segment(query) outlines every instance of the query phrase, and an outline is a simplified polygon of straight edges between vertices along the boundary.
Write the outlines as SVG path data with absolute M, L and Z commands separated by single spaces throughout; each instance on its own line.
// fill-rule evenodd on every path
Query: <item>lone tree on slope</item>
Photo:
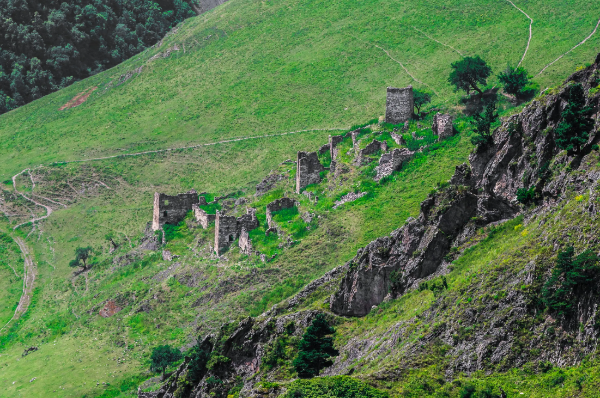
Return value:
M 562 114 L 562 120 L 556 128 L 556 143 L 559 148 L 572 152 L 578 153 L 583 145 L 588 141 L 590 131 L 594 128 L 594 121 L 592 117 L 593 111 L 592 107 L 585 105 L 585 98 L 583 86 L 580 83 L 570 86 L 568 103 Z
M 293 364 L 300 378 L 308 378 L 317 376 L 322 369 L 332 364 L 331 357 L 339 355 L 339 351 L 334 348 L 333 343 L 333 338 L 327 336 L 335 333 L 335 329 L 329 325 L 323 314 L 318 314 L 305 332 L 299 345 L 299 352 Z
M 416 89 L 413 90 L 414 102 L 414 106 L 417 110 L 417 115 L 420 114 L 420 110 L 422 106 L 426 104 L 431 102 L 432 96 L 433 95 L 429 92 L 424 90 Z
M 81 248 L 83 247 L 78 247 L 75 251 L 75 259 L 70 262 L 69 265 L 71 267 L 81 267 L 84 271 L 87 267 L 87 261 L 91 256 L 93 254 L 93 250 L 91 246 Z
M 518 98 L 523 98 L 531 96 L 535 93 L 535 89 L 532 85 L 526 69 L 522 67 L 514 68 L 508 65 L 505 70 L 498 75 L 499 80 L 504 86 L 504 91 L 509 94 L 511 94 Z
M 449 83 L 455 86 L 456 90 L 465 90 L 468 96 L 472 90 L 476 90 L 479 94 L 483 94 L 482 90 L 478 87 L 478 84 L 485 85 L 491 73 L 491 68 L 487 65 L 485 61 L 478 56 L 473 57 L 466 57 L 451 64 L 452 70 L 448 79 Z
M 165 373 L 166 368 L 170 365 L 176 362 L 182 358 L 182 354 L 179 350 L 168 345 L 164 345 L 155 347 L 151 355 L 151 371 L 160 371 L 162 375 L 162 379 L 164 379 Z

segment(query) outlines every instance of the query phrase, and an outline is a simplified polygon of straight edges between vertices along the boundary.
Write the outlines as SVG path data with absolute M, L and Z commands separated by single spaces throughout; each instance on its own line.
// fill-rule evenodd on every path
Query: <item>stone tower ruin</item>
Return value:
M 188 212 L 192 210 L 193 205 L 199 203 L 198 193 L 194 190 L 191 191 L 173 196 L 168 195 L 156 192 L 154 196 L 154 205 L 152 229 L 155 231 L 161 229 L 164 224 L 177 224 L 185 218 Z
M 387 90 L 386 115 L 385 120 L 387 123 L 396 124 L 404 123 L 412 118 L 414 107 L 413 89 L 411 85 L 405 88 L 400 88 L 388 87 Z

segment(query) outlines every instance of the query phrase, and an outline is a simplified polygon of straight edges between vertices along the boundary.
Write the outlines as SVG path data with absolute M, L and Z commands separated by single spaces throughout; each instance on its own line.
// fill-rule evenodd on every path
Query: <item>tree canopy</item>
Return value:
M 0 2 L 0 35 L 3 39 L 0 48 L 0 114 L 32 101 L 81 79 L 85 78 L 114 66 L 160 40 L 172 27 L 186 18 L 195 15 L 186 0 L 75 0 L 68 2 L 56 0 L 12 0 Z
M 304 334 L 299 344 L 299 352 L 293 364 L 300 378 L 307 378 L 317 376 L 322 369 L 332 364 L 331 357 L 339 355 L 339 352 L 333 347 L 333 338 L 327 336 L 335 333 L 335 329 L 329 325 L 323 314 L 318 314 L 313 321 Z
M 414 106 L 417 110 L 417 114 L 420 113 L 420 110 L 422 106 L 426 104 L 431 102 L 432 96 L 432 95 L 429 91 L 417 89 L 413 89 Z
M 497 109 L 497 100 L 494 99 L 485 107 L 482 113 L 473 115 L 473 119 L 471 122 L 474 132 L 477 134 L 471 138 L 472 144 L 477 145 L 484 146 L 492 142 L 492 125 L 498 120 L 499 116 Z
M 476 90 L 480 95 L 482 92 L 478 85 L 483 85 L 487 84 L 487 79 L 491 73 L 491 69 L 484 60 L 477 56 L 473 57 L 466 57 L 451 64 L 452 70 L 448 79 L 449 83 L 455 86 L 456 90 L 465 90 L 468 96 L 471 90 Z
M 71 267 L 80 267 L 86 270 L 87 266 L 87 261 L 91 256 L 93 254 L 93 250 L 91 246 L 86 247 L 78 247 L 75 251 L 75 259 L 70 262 L 69 265 Z
M 165 370 L 168 366 L 176 362 L 182 358 L 182 354 L 179 350 L 168 345 L 162 345 L 154 348 L 151 357 L 151 371 L 160 371 L 164 377 Z
M 556 136 L 556 143 L 559 148 L 572 152 L 578 153 L 583 145 L 588 141 L 590 131 L 594 128 L 594 119 L 591 117 L 593 113 L 593 107 L 585 105 L 585 95 L 584 90 L 581 84 L 574 84 L 569 89 L 569 96 L 568 103 L 562 114 L 562 119 L 556 128 L 555 132 Z
M 531 81 L 526 69 L 522 67 L 515 68 L 508 65 L 505 70 L 498 75 L 499 80 L 504 86 L 504 90 L 506 93 L 514 95 L 518 98 L 526 98 L 534 95 L 536 90 Z

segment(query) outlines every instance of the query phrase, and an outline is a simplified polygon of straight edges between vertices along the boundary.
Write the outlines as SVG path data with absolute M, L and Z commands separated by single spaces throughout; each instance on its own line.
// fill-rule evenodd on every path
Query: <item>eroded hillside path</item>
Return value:
M 6 328 L 12 321 L 17 319 L 27 311 L 31 301 L 35 279 L 36 271 L 36 267 L 28 247 L 20 237 L 13 237 L 21 252 L 24 260 L 24 266 L 23 287 L 22 294 L 15 312 L 12 317 L 0 330 L 0 332 Z
M 520 8 L 514 4 L 511 0 L 505 0 L 507 1 L 515 8 L 522 13 L 530 20 L 529 29 L 529 38 L 523 55 L 517 66 L 518 67 L 519 67 L 525 58 L 529 49 L 532 38 L 532 27 L 534 20 L 526 13 Z
M 566 55 L 574 50 L 578 47 L 582 45 L 595 34 L 598 29 L 600 25 L 600 19 L 599 19 L 594 29 L 593 30 L 590 35 L 589 35 L 583 40 L 566 52 L 545 66 L 544 67 L 535 77 L 537 77 L 541 75 L 546 69 L 558 61 Z

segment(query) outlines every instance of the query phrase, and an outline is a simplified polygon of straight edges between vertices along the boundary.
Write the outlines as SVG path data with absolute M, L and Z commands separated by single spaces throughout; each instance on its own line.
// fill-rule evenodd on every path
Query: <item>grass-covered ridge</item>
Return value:
M 176 34 L 166 38 L 160 47 L 144 52 L 112 70 L 99 74 L 0 117 L 0 175 L 4 178 L 35 164 L 121 154 L 136 151 L 218 141 L 229 138 L 311 129 L 344 128 L 356 121 L 382 113 L 386 86 L 424 86 L 412 79 L 398 63 L 402 63 L 411 74 L 437 92 L 441 101 L 457 98 L 446 81 L 452 63 L 461 57 L 457 52 L 433 40 L 453 47 L 467 55 L 481 54 L 497 73 L 509 63 L 514 64 L 521 60 L 528 38 L 528 19 L 509 3 L 488 0 L 451 2 L 447 0 L 398 2 L 368 1 L 309 1 L 257 3 L 249 0 L 233 0 L 199 17 L 187 20 Z M 576 1 L 567 4 L 537 0 L 521 5 L 534 19 L 532 42 L 523 64 L 533 75 L 591 33 L 596 21 L 590 2 Z M 554 64 L 535 80 L 543 87 L 550 86 L 593 57 L 600 36 L 594 35 L 584 44 Z M 81 106 L 63 111 L 57 110 L 82 91 L 98 86 Z M 122 75 L 142 66 L 144 70 L 123 84 L 118 84 Z M 169 57 L 150 60 L 155 54 L 165 54 L 170 49 Z

